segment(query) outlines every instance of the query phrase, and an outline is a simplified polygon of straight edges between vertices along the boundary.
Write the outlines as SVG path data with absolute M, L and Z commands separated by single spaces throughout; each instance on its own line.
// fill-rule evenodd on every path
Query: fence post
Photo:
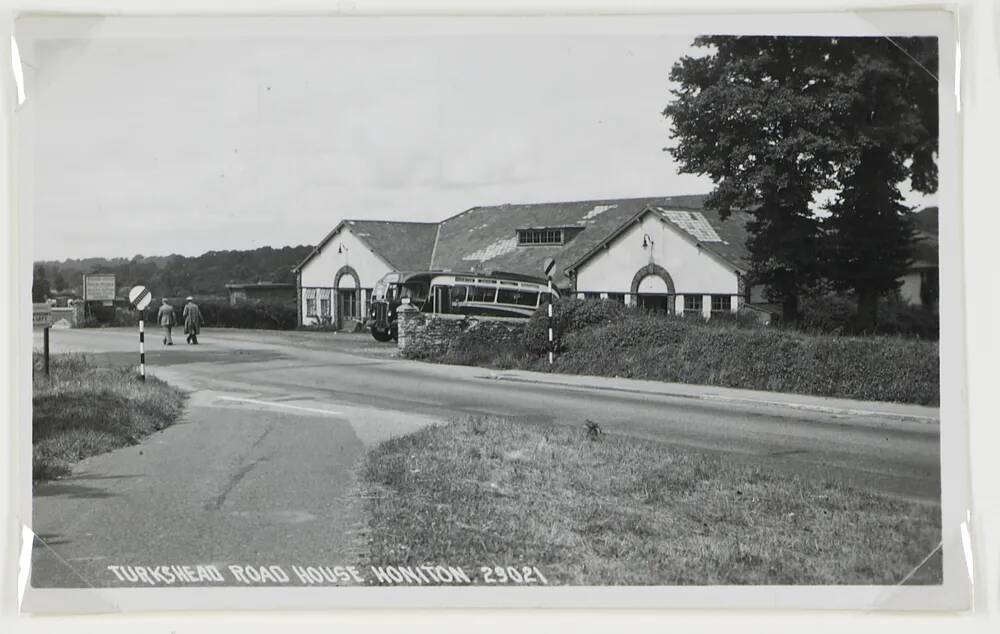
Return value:
M 50 343 L 49 339 L 50 335 L 50 329 L 47 325 L 43 330 L 44 364 L 44 371 L 46 376 L 49 376 Z

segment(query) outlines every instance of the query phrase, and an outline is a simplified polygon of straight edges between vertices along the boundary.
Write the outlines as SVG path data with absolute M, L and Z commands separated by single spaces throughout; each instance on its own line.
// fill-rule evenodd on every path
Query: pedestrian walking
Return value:
M 191 296 L 186 298 L 186 303 L 183 310 L 184 328 L 188 343 L 197 345 L 198 341 L 197 337 L 200 332 L 200 329 L 203 323 L 203 318 L 199 308 Z
M 172 329 L 176 322 L 176 317 L 173 306 L 169 303 L 168 299 L 163 298 L 161 306 L 158 311 L 157 320 L 163 330 L 163 345 L 173 345 L 172 336 Z

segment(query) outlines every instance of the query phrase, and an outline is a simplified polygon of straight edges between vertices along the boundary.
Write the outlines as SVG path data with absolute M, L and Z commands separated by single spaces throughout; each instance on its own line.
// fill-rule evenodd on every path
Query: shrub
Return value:
M 202 314 L 205 327 L 287 330 L 295 329 L 297 325 L 297 312 L 294 306 L 266 304 L 241 304 L 233 306 L 227 301 L 206 301 L 197 303 Z M 117 307 L 112 324 L 118 326 L 135 325 L 138 319 L 137 312 Z M 143 311 L 143 318 L 149 327 L 158 326 L 157 315 L 160 307 L 160 303 L 153 303 Z M 183 327 L 183 311 L 184 301 L 171 302 L 174 308 L 177 327 Z
M 860 399 L 936 404 L 939 398 L 938 343 L 909 338 L 877 336 L 859 337 L 808 334 L 771 328 L 750 328 L 658 315 L 631 314 L 621 321 L 592 326 L 566 334 L 564 348 L 554 367 L 555 371 L 667 381 Z
M 295 307 L 259 303 L 255 304 L 241 304 L 234 306 L 227 303 L 208 303 L 199 305 L 207 327 L 221 327 L 263 329 L 286 330 L 294 329 L 297 324 L 297 312 Z
M 581 330 L 589 326 L 620 321 L 630 312 L 628 308 L 618 302 L 606 300 L 558 299 L 553 305 L 553 345 L 556 352 L 564 350 L 563 339 L 567 333 Z M 523 342 L 526 349 L 530 352 L 537 354 L 547 353 L 550 349 L 548 334 L 549 323 L 547 306 L 543 306 L 531 317 L 526 325 Z
M 842 334 L 876 334 L 909 336 L 935 340 L 939 339 L 939 316 L 934 312 L 924 307 L 907 304 L 895 294 L 880 299 L 878 305 L 877 322 L 874 333 L 863 333 L 856 320 L 857 303 L 854 297 L 831 293 L 806 296 L 802 302 L 802 321 L 797 325 L 799 329 L 811 332 Z
M 445 354 L 431 355 L 435 360 L 450 363 L 622 377 L 870 400 L 906 402 L 931 405 L 939 403 L 938 342 L 895 336 L 852 336 L 811 333 L 763 326 L 738 320 L 714 318 L 710 321 L 628 309 L 613 302 L 565 300 L 556 304 L 557 357 L 553 367 L 544 361 L 548 351 L 547 320 L 543 309 L 526 323 L 521 347 L 484 330 L 476 334 L 472 329 L 455 338 Z
M 891 299 L 883 302 L 879 307 L 877 333 L 881 334 L 910 336 L 935 340 L 939 339 L 939 316 L 932 311 L 921 306 L 910 305 L 898 300 Z
M 801 304 L 802 318 L 799 326 L 802 330 L 830 333 L 844 333 L 849 332 L 857 307 L 856 302 L 846 296 L 834 294 L 826 294 L 804 297 Z

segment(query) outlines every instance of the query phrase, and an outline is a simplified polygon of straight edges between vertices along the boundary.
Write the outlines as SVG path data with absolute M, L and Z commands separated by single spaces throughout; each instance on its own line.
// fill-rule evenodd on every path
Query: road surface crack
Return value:
M 229 479 L 222 492 L 214 498 L 206 502 L 205 507 L 206 510 L 219 510 L 225 502 L 227 497 L 233 490 L 257 464 L 264 460 L 264 457 L 260 457 L 250 462 L 245 464 L 238 469 Z M 261 444 L 271 431 L 273 427 L 269 426 L 260 437 L 258 437 L 250 447 L 251 451 Z

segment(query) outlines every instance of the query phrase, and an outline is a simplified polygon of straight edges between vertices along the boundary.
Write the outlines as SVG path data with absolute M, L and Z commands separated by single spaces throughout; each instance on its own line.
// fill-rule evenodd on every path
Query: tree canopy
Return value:
M 122 258 L 109 259 L 99 258 L 40 263 L 55 274 L 63 276 L 70 290 L 81 292 L 83 275 L 95 273 L 115 273 L 118 288 L 126 288 L 140 283 L 154 289 L 159 296 L 181 296 L 190 294 L 225 297 L 227 283 L 253 283 L 259 281 L 292 283 L 296 279 L 291 269 L 303 260 L 313 249 L 308 246 L 278 248 L 266 247 L 251 250 L 213 251 L 194 257 L 177 255 L 148 257 L 138 255 L 130 259 Z M 36 265 L 36 271 L 43 268 Z
M 909 261 L 912 238 L 898 184 L 908 176 L 915 190 L 929 192 L 936 188 L 937 109 L 936 40 L 932 38 L 845 38 L 757 36 L 706 36 L 694 40 L 704 54 L 681 57 L 669 75 L 677 85 L 663 114 L 670 120 L 675 146 L 669 149 L 682 171 L 708 175 L 716 185 L 705 203 L 726 215 L 737 209 L 751 213 L 749 249 L 755 282 L 767 285 L 774 299 L 781 300 L 785 319 L 796 319 L 799 294 L 821 276 L 858 291 L 885 291 L 889 277 L 893 283 Z M 816 196 L 829 189 L 840 193 L 829 208 L 829 223 L 814 213 Z M 855 244 L 863 237 L 881 248 Z

